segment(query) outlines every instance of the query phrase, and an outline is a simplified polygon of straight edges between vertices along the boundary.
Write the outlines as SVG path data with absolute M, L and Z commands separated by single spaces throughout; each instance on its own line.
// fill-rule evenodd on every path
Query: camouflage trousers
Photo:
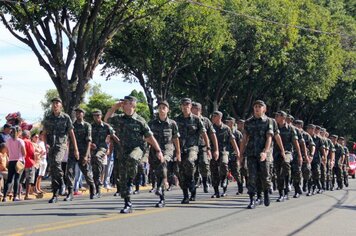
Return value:
M 165 160 L 163 163 L 158 159 L 155 152 L 153 151 L 152 150 L 150 154 L 151 162 L 150 168 L 151 166 L 154 171 L 155 177 L 157 182 L 156 186 L 160 193 L 164 196 L 165 184 L 167 181 L 168 176 L 167 175 L 167 163 L 173 159 L 173 151 L 169 150 L 170 151 L 163 151 L 163 155 Z
M 311 170 L 311 165 L 309 163 L 305 162 L 303 162 L 302 167 L 302 174 L 303 180 L 304 182 L 308 182 L 311 178 L 312 175 Z
M 258 156 L 248 156 L 247 158 L 248 174 L 248 181 L 247 183 L 248 193 L 250 196 L 254 196 L 256 194 L 257 190 L 265 191 L 270 189 L 271 185 L 271 181 L 269 171 L 269 166 L 270 162 L 266 160 L 264 161 L 260 161 L 260 157 Z
M 49 149 L 48 156 L 48 162 L 50 170 L 51 179 L 52 189 L 53 194 L 57 196 L 61 187 L 63 184 L 63 171 L 61 165 L 61 163 L 66 151 L 66 146 L 62 147 L 54 147 Z
M 226 187 L 227 183 L 228 167 L 228 160 L 229 152 L 225 151 L 219 153 L 219 159 L 217 160 L 216 161 L 213 157 L 210 163 L 212 183 L 213 188 L 214 187 L 218 187 L 220 182 L 222 186 L 222 187 Z
M 195 164 L 198 157 L 198 147 L 196 146 L 192 146 L 194 147 L 191 147 L 187 150 L 182 152 L 181 155 L 181 163 L 179 163 L 179 179 L 180 187 L 184 190 L 189 189 L 190 191 L 194 191 L 195 189 L 195 183 L 194 178 L 196 167 L 195 169 Z
M 280 192 L 287 189 L 290 182 L 291 174 L 291 165 L 292 155 L 290 152 L 286 152 L 285 155 L 286 159 L 284 160 L 281 154 L 277 153 L 276 154 L 274 160 L 274 166 L 277 178 L 277 188 Z
M 172 160 L 168 162 L 167 163 L 167 175 L 169 186 L 171 186 L 175 184 L 175 177 L 177 177 L 179 176 L 179 172 L 178 163 L 176 161 Z
M 333 168 L 332 181 L 332 185 L 335 186 L 335 178 L 336 180 L 336 184 L 337 182 L 338 187 L 342 189 L 343 187 L 343 175 L 342 166 L 338 165 L 335 165 Z M 335 177 L 336 175 L 336 178 Z
M 75 177 L 75 167 L 77 163 L 80 170 L 84 176 L 89 187 L 90 185 L 93 190 L 94 188 L 93 174 L 89 164 L 87 162 L 84 166 L 82 163 L 83 157 L 80 157 L 79 161 L 76 160 L 75 157 L 69 156 L 66 168 L 66 172 L 65 176 L 66 180 L 66 184 L 69 192 L 71 192 L 73 189 Z
M 117 172 L 119 173 L 120 188 L 120 192 L 121 198 L 125 198 L 130 196 L 132 191 L 131 190 L 131 186 L 135 177 L 136 177 L 138 170 L 138 166 L 141 161 L 142 158 L 144 153 L 140 147 L 137 147 L 132 150 L 121 153 L 119 153 L 117 157 L 118 159 L 118 164 L 117 168 L 118 168 Z
M 291 174 L 293 186 L 298 189 L 301 183 L 302 177 L 302 167 L 300 166 L 299 165 L 297 157 L 291 162 Z
M 145 171 L 145 163 L 141 161 L 138 165 L 137 168 L 137 173 L 134 179 L 134 183 L 136 187 L 137 189 L 141 183 L 144 184 L 146 184 L 146 176 L 147 178 Z
M 321 163 L 320 166 L 320 181 L 323 189 L 325 189 L 326 175 L 327 170 L 326 165 L 327 164 Z
M 106 155 L 106 149 L 104 148 L 99 148 L 99 150 L 92 151 L 91 154 L 91 163 L 93 175 L 94 185 L 95 183 L 96 191 L 99 192 L 100 190 L 100 186 L 102 185 L 101 180 L 101 176 L 103 172 L 104 168 L 103 162 Z
M 209 176 L 211 171 L 210 168 L 210 159 L 208 156 L 207 150 L 206 147 L 199 147 L 198 156 L 198 157 L 195 163 L 196 169 L 194 177 L 195 178 L 195 182 L 196 184 L 199 180 L 200 175 L 203 177 L 207 177 Z
M 247 159 L 246 161 L 247 157 L 243 157 L 241 162 L 240 171 L 241 182 L 242 184 L 244 183 L 244 179 L 245 179 L 247 184 L 248 180 L 248 174 Z
M 238 184 L 242 183 L 242 180 L 240 171 L 240 167 L 237 161 L 235 154 L 230 154 L 229 157 L 228 168 L 231 173 L 231 174 L 234 178 Z
M 317 189 L 321 189 L 320 180 L 320 174 L 321 176 L 320 169 L 320 165 L 322 165 L 318 162 L 312 162 L 311 164 L 312 178 L 314 187 L 315 186 L 319 188 Z

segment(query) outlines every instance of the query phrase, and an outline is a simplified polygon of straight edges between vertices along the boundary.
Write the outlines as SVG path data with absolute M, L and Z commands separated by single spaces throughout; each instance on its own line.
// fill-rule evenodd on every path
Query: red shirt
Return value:
M 33 146 L 30 140 L 26 138 L 27 139 L 23 139 L 25 143 L 26 156 L 25 157 L 25 168 L 29 168 L 33 167 L 35 163 L 34 158 L 34 153 L 35 151 Z

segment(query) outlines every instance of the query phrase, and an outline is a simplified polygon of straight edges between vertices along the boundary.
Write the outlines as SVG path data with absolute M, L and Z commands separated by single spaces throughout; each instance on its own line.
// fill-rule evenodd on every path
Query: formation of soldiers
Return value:
M 183 194 L 182 205 L 196 200 L 197 187 L 200 179 L 205 193 L 209 193 L 209 182 L 212 186 L 214 191 L 212 198 L 226 197 L 229 172 L 237 182 L 237 195 L 242 194 L 245 182 L 250 200 L 247 208 L 253 209 L 258 205 L 270 206 L 270 194 L 277 189 L 279 194 L 277 202 L 282 202 L 289 199 L 292 185 L 295 189 L 293 198 L 297 198 L 304 192 L 309 196 L 328 190 L 342 189 L 344 185 L 348 186 L 346 167 L 348 163 L 348 150 L 344 143 L 344 138 L 328 134 L 324 128 L 311 124 L 307 125 L 305 132 L 303 121 L 297 120 L 283 111 L 276 112 L 274 119 L 266 116 L 266 104 L 260 100 L 253 102 L 253 115 L 245 121 L 239 119 L 236 126 L 234 118 L 228 116 L 223 124 L 223 114 L 219 111 L 212 112 L 211 119 L 202 116 L 202 105 L 184 97 L 180 102 L 181 114 L 173 120 L 168 117 L 170 107 L 168 101 L 158 101 L 158 116 L 148 123 L 136 113 L 137 99 L 132 96 L 126 96 L 108 110 L 104 118 L 100 110 L 93 111 L 94 123 L 90 124 L 84 121 L 84 109 L 76 108 L 76 119 L 73 123 L 68 115 L 62 112 L 62 101 L 58 98 L 52 99 L 52 112 L 44 121 L 44 131 L 49 149 L 49 160 L 52 182 L 53 196 L 48 203 L 57 203 L 63 174 L 60 164 L 64 154 L 68 137 L 70 137 L 70 145 L 67 171 L 66 175 L 68 191 L 65 201 L 73 200 L 74 167 L 77 161 L 89 187 L 91 199 L 100 197 L 100 176 L 103 170 L 103 157 L 113 152 L 115 156 L 115 178 L 117 182 L 118 193 L 125 203 L 120 213 L 131 213 L 133 208 L 131 200 L 132 190 L 145 151 L 149 158 L 150 169 L 155 177 L 155 194 L 160 198 L 155 207 L 165 207 L 165 192 L 168 184 L 172 184 L 172 176 L 177 175 Z M 119 109 L 123 110 L 121 114 L 114 113 Z

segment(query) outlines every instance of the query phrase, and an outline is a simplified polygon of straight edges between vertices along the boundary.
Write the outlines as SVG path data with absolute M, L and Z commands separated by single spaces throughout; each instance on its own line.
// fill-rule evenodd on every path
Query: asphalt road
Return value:
M 140 194 L 133 196 L 133 202 L 135 209 L 134 213 L 125 215 L 118 213 L 123 204 L 122 199 L 108 195 L 96 200 L 90 200 L 85 197 L 76 198 L 73 202 L 60 202 L 56 204 L 49 204 L 44 200 L 38 200 L 30 202 L 8 203 L 0 203 L 0 235 L 152 235 L 266 235 L 356 235 L 356 183 L 355 179 L 350 179 L 350 187 L 343 190 L 328 192 L 309 197 L 303 196 L 299 198 L 280 203 L 275 202 L 277 194 L 272 195 L 272 202 L 269 207 L 259 206 L 253 210 L 246 209 L 248 202 L 247 193 L 240 196 L 233 195 L 237 190 L 235 186 L 230 185 L 229 195 L 225 198 L 215 199 L 210 198 L 211 193 L 207 194 L 202 193 L 202 189 L 198 189 L 197 201 L 187 205 L 180 205 L 181 191 L 177 189 L 167 193 L 167 204 L 165 208 L 153 208 L 158 198 L 146 190 Z

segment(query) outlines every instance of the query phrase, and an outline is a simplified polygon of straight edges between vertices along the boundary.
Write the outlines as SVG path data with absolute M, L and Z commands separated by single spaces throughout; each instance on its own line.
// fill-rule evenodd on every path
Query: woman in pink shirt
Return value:
M 17 196 L 19 182 L 21 174 L 16 172 L 16 165 L 17 161 L 22 161 L 20 162 L 24 163 L 24 158 L 26 154 L 24 141 L 22 139 L 18 138 L 19 127 L 16 126 L 11 128 L 11 138 L 10 138 L 6 141 L 6 145 L 8 150 L 9 163 L 8 172 L 8 176 L 7 181 L 4 187 L 4 196 L 2 201 L 4 202 L 6 201 L 7 193 L 8 190 L 11 186 L 12 181 L 14 180 L 14 184 L 13 188 L 14 192 L 13 197 L 14 195 L 13 201 L 18 201 L 20 200 Z

